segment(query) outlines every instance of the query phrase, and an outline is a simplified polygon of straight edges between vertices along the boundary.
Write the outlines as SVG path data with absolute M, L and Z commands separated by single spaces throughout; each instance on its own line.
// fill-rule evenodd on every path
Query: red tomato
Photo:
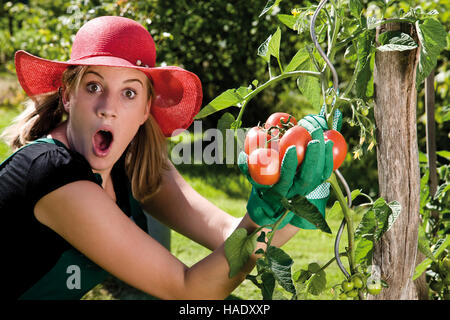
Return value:
M 341 133 L 335 130 L 328 130 L 324 132 L 324 139 L 325 141 L 330 140 L 334 142 L 333 149 L 333 171 L 340 167 L 343 162 L 344 162 L 347 152 L 348 151 L 346 142 L 344 138 Z
M 265 129 L 268 129 L 273 126 L 278 126 L 276 127 L 282 128 L 284 123 L 285 124 L 288 120 L 290 116 L 291 117 L 289 122 L 296 126 L 297 122 L 295 118 L 287 113 L 280 112 L 276 112 L 271 115 L 267 120 L 264 126 Z M 278 130 L 274 129 L 272 129 L 272 135 L 275 136 L 278 134 Z
M 295 145 L 297 153 L 298 167 L 302 162 L 306 152 L 307 145 L 312 139 L 309 133 L 304 127 L 300 126 L 294 126 L 286 131 L 286 132 L 280 140 L 279 147 L 280 165 L 285 153 L 289 146 Z
M 248 164 L 249 172 L 254 181 L 260 184 L 266 185 L 270 185 L 274 184 L 279 181 L 280 175 L 280 171 L 279 154 L 276 150 L 272 149 L 263 148 L 259 148 L 254 150 L 249 156 L 248 160 Z
M 270 141 L 266 146 L 266 142 L 270 139 L 270 135 L 265 132 L 261 127 L 252 127 L 248 132 L 245 139 L 244 146 L 244 150 L 247 155 L 250 155 L 253 150 L 260 148 L 270 148 Z

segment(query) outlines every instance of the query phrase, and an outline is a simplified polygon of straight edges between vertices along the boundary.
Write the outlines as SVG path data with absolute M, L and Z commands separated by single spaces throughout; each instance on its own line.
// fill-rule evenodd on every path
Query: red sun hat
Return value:
M 202 100 L 202 89 L 200 80 L 195 74 L 175 66 L 155 67 L 156 53 L 154 40 L 150 34 L 142 25 L 135 21 L 127 18 L 116 16 L 101 16 L 89 21 L 78 30 L 73 43 L 70 60 L 64 62 L 48 60 L 35 56 L 23 50 L 16 51 L 15 60 L 17 77 L 22 87 L 29 97 L 50 92 L 57 91 L 62 84 L 62 74 L 69 65 L 82 65 L 124 67 L 136 69 L 142 71 L 152 80 L 155 94 L 151 109 L 152 114 L 166 137 L 171 136 L 175 129 L 188 129 L 201 106 Z

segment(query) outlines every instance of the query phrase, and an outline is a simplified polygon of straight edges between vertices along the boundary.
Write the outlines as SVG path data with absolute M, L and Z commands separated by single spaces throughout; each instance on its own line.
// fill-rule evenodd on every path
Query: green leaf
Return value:
M 237 89 L 229 89 L 222 93 L 214 99 L 207 105 L 196 115 L 194 119 L 198 119 L 203 118 L 218 111 L 222 110 L 231 106 L 235 106 L 242 102 L 245 94 L 243 93 L 251 91 L 246 87 L 241 87 Z
M 437 200 L 442 200 L 442 199 L 445 195 L 450 189 L 450 183 L 446 182 L 445 182 L 437 188 L 436 192 L 433 198 Z
M 429 169 L 427 168 L 424 173 L 420 180 L 420 192 L 419 203 L 420 213 L 424 213 L 425 208 L 426 204 L 430 201 L 430 196 L 429 192 L 430 190 L 428 185 L 429 175 Z
M 415 280 L 419 277 L 420 277 L 421 274 L 426 271 L 429 266 L 430 266 L 433 261 L 432 260 L 427 258 L 428 259 L 423 260 L 421 263 L 416 266 L 415 271 L 415 272 L 412 279 Z
M 275 33 L 272 36 L 269 43 L 269 52 L 270 54 L 278 59 L 279 59 L 279 55 L 281 38 L 281 30 L 278 26 L 277 29 Z
M 358 63 L 358 67 L 355 71 L 357 75 L 355 86 L 357 96 L 365 100 L 367 90 L 369 83 L 373 77 L 373 74 L 371 68 L 371 59 L 374 51 L 372 50 L 374 38 L 375 34 L 373 30 L 367 30 L 361 34 L 357 39 L 357 48 L 356 52 Z
M 440 53 L 447 45 L 447 34 L 445 29 L 439 21 L 430 17 L 423 22 L 419 21 L 415 22 L 416 29 L 421 46 L 420 49 L 420 57 L 416 72 L 417 73 L 416 80 L 416 85 L 417 89 L 419 86 L 435 67 Z
M 426 271 L 433 261 L 432 259 L 428 258 L 426 258 L 426 259 L 416 266 L 414 275 L 413 276 L 413 280 L 416 280 L 422 273 Z M 438 244 L 436 244 L 437 249 L 436 247 L 434 251 L 433 250 L 433 255 L 435 259 L 446 249 L 450 246 L 450 236 L 446 235 L 446 236 L 445 240 L 441 239 L 439 240 L 442 240 L 439 247 L 438 246 Z
M 256 243 L 257 233 L 249 235 L 247 234 L 247 230 L 243 228 L 238 228 L 229 236 L 225 242 L 225 254 L 230 268 L 229 277 L 231 278 L 238 274 L 242 268 L 247 262 L 256 247 Z
M 320 271 L 321 267 L 320 266 L 317 262 L 313 262 L 308 265 L 308 271 L 312 273 L 316 273 Z
M 450 160 L 450 151 L 444 150 L 442 151 L 437 151 L 436 154 L 448 160 Z
M 434 249 L 433 252 L 434 257 L 436 258 L 445 250 L 450 246 L 450 236 L 446 234 L 445 239 L 440 239 L 437 241 Z
M 293 280 L 299 283 L 305 283 L 312 275 L 312 273 L 310 271 L 301 269 L 301 270 L 296 271 L 293 276 Z
M 383 198 L 378 198 L 374 203 L 372 209 L 374 211 L 376 224 L 376 229 L 374 235 L 375 240 L 377 241 L 381 239 L 382 235 L 390 229 L 393 224 L 400 213 L 401 209 L 400 205 L 396 200 L 388 204 L 386 202 Z
M 322 270 L 317 273 L 313 274 L 313 276 L 311 277 L 307 286 L 307 291 L 312 294 L 315 295 L 319 295 L 326 287 L 326 274 L 324 270 Z
M 263 10 L 260 14 L 259 17 L 263 16 L 264 14 L 270 10 L 273 6 L 277 6 L 281 1 L 282 0 L 268 0 Z
M 275 286 L 275 277 L 273 273 L 269 272 L 264 272 L 261 276 L 262 283 L 261 286 L 261 290 L 263 298 L 263 300 L 272 300 L 272 298 Z
M 333 205 L 329 210 L 328 213 L 328 217 L 329 217 L 340 215 L 338 214 L 342 212 L 342 207 L 340 205 L 339 201 L 335 201 Z
M 277 282 L 286 290 L 291 293 L 296 294 L 295 287 L 292 280 L 291 268 L 293 261 L 290 256 L 281 249 L 273 246 L 269 246 L 266 252 L 266 256 L 268 260 L 270 269 L 271 269 Z
M 357 264 L 361 264 L 370 265 L 372 260 L 373 254 L 373 244 L 374 244 L 372 240 L 365 238 L 361 238 L 358 242 L 356 247 L 355 250 L 355 263 Z
M 273 35 L 271 35 L 258 47 L 257 54 L 263 58 L 266 62 L 270 62 L 270 57 L 271 55 L 279 59 L 279 53 L 281 37 L 281 29 L 278 27 L 276 31 Z
M 417 44 L 412 38 L 412 37 L 405 33 L 398 31 L 389 31 L 382 33 L 379 37 L 379 41 L 381 45 L 376 49 L 383 52 L 394 51 L 402 51 L 411 50 L 417 48 Z
M 349 6 L 350 12 L 354 17 L 358 18 L 360 17 L 362 13 L 363 7 L 360 1 L 361 0 L 349 0 Z
M 362 189 L 356 189 L 352 191 L 351 190 L 351 195 L 352 201 L 358 196 L 360 195 L 362 191 L 360 190 Z M 344 198 L 347 199 L 347 197 Z
M 423 253 L 426 257 L 432 260 L 435 260 L 434 256 L 429 247 L 429 243 L 425 232 L 424 227 L 423 225 L 419 225 L 418 240 L 418 247 L 419 251 Z
M 319 79 L 315 77 L 304 75 L 306 76 L 301 76 L 297 78 L 297 84 L 298 88 L 302 94 L 302 95 L 306 97 L 313 107 L 317 107 L 320 105 L 321 97 L 321 87 Z M 315 71 L 315 67 L 313 61 L 309 59 L 300 65 L 300 70 Z
M 355 61 L 356 59 L 356 50 L 354 45 L 352 44 L 350 44 L 346 49 L 345 53 L 344 54 L 344 58 L 349 60 L 351 61 Z
M 376 225 L 375 224 L 375 214 L 373 210 L 369 209 L 363 216 L 355 232 L 355 240 L 357 240 L 363 238 L 369 238 L 373 237 L 373 234 L 375 230 Z
M 419 152 L 419 162 L 422 163 L 426 164 L 428 162 L 427 155 L 424 153 L 420 151 Z
M 235 120 L 234 116 L 230 113 L 229 112 L 225 112 L 218 121 L 217 128 L 221 131 L 222 131 L 223 136 L 225 137 L 225 131 L 226 129 L 230 129 L 232 124 Z
M 401 212 L 401 206 L 399 202 L 397 201 L 392 201 L 388 203 L 388 205 L 391 211 L 389 215 L 388 216 L 387 227 L 385 232 L 389 231 L 392 226 L 393 225 L 400 214 Z
M 266 235 L 264 231 L 262 231 L 259 236 L 258 235 L 257 242 L 259 242 L 266 243 Z
M 277 17 L 280 21 L 281 22 L 289 28 L 293 30 L 295 30 L 295 27 L 294 27 L 297 22 L 297 20 L 298 18 L 288 14 L 277 14 Z
M 303 196 L 298 195 L 289 200 L 285 198 L 282 198 L 281 202 L 285 209 L 291 211 L 298 216 L 303 218 L 313 224 L 319 229 L 327 233 L 332 233 L 325 219 L 319 211 L 316 206 L 311 203 Z
M 269 62 L 270 60 L 269 44 L 272 37 L 272 35 L 271 35 L 258 47 L 257 51 L 257 54 L 263 58 L 266 62 Z
M 288 72 L 296 70 L 299 65 L 300 65 L 309 59 L 309 54 L 306 48 L 307 47 L 300 48 L 297 52 L 286 67 L 284 71 L 284 72 Z
M 367 239 L 374 241 L 381 239 L 382 235 L 390 229 L 395 222 L 401 211 L 401 205 L 397 201 L 393 201 L 388 203 L 382 198 L 380 198 L 375 201 L 370 209 L 365 213 L 358 226 L 355 232 L 355 240 L 362 239 L 362 238 Z

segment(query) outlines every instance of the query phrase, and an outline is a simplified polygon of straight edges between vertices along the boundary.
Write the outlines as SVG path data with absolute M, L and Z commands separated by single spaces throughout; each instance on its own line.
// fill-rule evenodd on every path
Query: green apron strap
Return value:
M 21 147 L 14 152 L 9 156 L 1 163 L 0 162 L 0 166 L 4 164 L 18 152 L 24 148 L 37 143 L 51 143 L 60 146 L 65 146 L 63 143 L 57 140 L 50 138 L 40 138 L 38 139 L 33 141 Z
M 65 300 L 80 299 L 89 291 L 98 284 L 106 280 L 110 274 L 91 261 L 76 249 L 72 248 L 64 252 L 54 267 L 21 296 L 18 300 Z

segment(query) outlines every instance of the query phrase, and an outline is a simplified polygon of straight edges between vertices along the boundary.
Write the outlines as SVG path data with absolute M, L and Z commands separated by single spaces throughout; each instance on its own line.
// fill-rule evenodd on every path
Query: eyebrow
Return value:
M 135 78 L 131 79 L 128 79 L 122 82 L 124 83 L 135 82 L 135 81 L 140 83 L 143 88 L 144 86 L 141 80 L 137 79 L 133 79 Z M 96 75 L 102 79 L 103 81 L 104 79 L 104 77 L 98 73 L 94 71 L 90 70 L 86 72 L 85 75 L 91 73 Z
M 143 83 L 138 79 L 129 79 L 122 82 L 125 83 L 132 82 L 136 81 L 140 83 L 142 87 L 144 87 Z

